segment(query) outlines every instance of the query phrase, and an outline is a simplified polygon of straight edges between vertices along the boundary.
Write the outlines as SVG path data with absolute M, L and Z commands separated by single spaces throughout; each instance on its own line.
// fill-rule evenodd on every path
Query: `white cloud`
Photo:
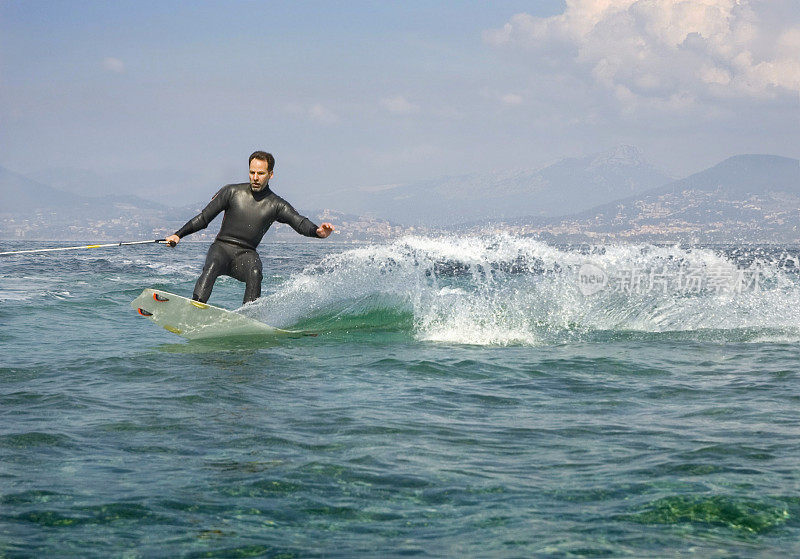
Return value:
M 520 95 L 512 93 L 507 94 L 503 95 L 499 98 L 504 104 L 511 105 L 520 105 L 523 101 L 523 97 Z
M 650 106 L 676 110 L 692 106 L 698 99 L 732 97 L 768 99 L 782 93 L 800 93 L 800 20 L 777 22 L 775 18 L 761 18 L 770 8 L 770 3 L 753 0 L 566 0 L 566 10 L 558 16 L 540 18 L 525 14 L 514 15 L 502 28 L 485 31 L 483 40 L 490 45 L 529 49 L 535 53 L 534 65 L 548 60 L 556 70 L 582 75 L 610 91 L 622 105 L 646 103 Z
M 284 110 L 288 113 L 304 119 L 310 120 L 324 124 L 332 124 L 337 123 L 341 120 L 337 114 L 320 103 L 316 103 L 307 105 L 296 103 L 287 104 Z
M 385 98 L 380 101 L 381 106 L 392 114 L 411 114 L 416 112 L 420 109 L 418 106 L 410 102 L 402 95 L 396 95 L 396 96 Z
M 320 104 L 316 103 L 309 108 L 307 113 L 310 118 L 315 121 L 326 124 L 332 124 L 340 121 L 339 117 L 334 112 Z
M 116 58 L 110 57 L 105 57 L 102 63 L 103 68 L 109 71 L 116 73 L 122 73 L 125 71 L 125 67 L 124 62 Z

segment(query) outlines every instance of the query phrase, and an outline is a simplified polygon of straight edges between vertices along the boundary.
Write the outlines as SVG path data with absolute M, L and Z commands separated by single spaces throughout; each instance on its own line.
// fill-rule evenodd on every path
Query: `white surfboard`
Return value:
M 301 333 L 276 328 L 237 313 L 160 290 L 146 289 L 130 304 L 141 315 L 149 318 L 168 331 L 190 340 L 242 336 L 272 336 Z

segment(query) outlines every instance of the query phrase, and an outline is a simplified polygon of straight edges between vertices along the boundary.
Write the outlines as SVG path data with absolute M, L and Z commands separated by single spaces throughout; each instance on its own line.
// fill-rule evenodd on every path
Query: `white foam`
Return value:
M 370 244 L 327 257 L 290 278 L 274 292 L 244 308 L 243 312 L 277 326 L 285 326 L 320 313 L 333 311 L 343 313 L 377 304 L 390 305 L 412 312 L 416 338 L 441 342 L 486 345 L 526 344 L 535 345 L 574 335 L 609 330 L 657 332 L 752 328 L 783 329 L 791 332 L 800 327 L 800 291 L 796 280 L 771 263 L 763 263 L 761 289 L 736 293 L 706 289 L 695 292 L 675 290 L 624 290 L 612 285 L 588 297 L 579 288 L 578 269 L 590 261 L 610 275 L 623 277 L 628 269 L 660 274 L 672 281 L 687 270 L 702 270 L 705 275 L 736 274 L 740 269 L 735 262 L 710 249 L 688 249 L 647 245 L 604 245 L 582 250 L 555 247 L 535 239 L 499 235 L 486 237 L 432 237 L 410 236 L 384 244 Z
M 58 299 L 64 299 L 71 298 L 72 294 L 63 288 L 59 281 L 53 279 L 47 276 L 10 276 L 2 275 L 0 278 L 0 301 L 5 302 L 17 301 L 16 302 L 28 301 L 44 297 L 50 297 Z

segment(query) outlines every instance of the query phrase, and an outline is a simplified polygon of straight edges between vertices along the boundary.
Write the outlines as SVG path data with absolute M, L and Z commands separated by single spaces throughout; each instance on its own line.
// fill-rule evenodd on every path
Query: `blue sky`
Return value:
M 650 161 L 676 174 L 692 173 L 737 153 L 769 153 L 797 157 L 800 150 L 800 11 L 795 0 L 576 0 L 564 1 L 525 2 L 0 2 L 0 165 L 58 187 L 95 195 L 120 189 L 146 196 L 163 196 L 175 205 L 204 199 L 222 183 L 246 180 L 246 156 L 255 149 L 271 150 L 277 158 L 275 188 L 308 208 L 316 194 L 329 190 L 405 182 L 442 175 L 541 166 L 563 157 L 599 152 L 623 143 L 641 147 Z

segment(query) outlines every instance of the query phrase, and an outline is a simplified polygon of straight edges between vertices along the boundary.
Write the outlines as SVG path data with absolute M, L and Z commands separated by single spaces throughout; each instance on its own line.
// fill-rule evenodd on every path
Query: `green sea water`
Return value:
M 265 243 L 259 249 L 265 268 L 263 298 L 240 309 L 243 284 L 221 277 L 209 301 L 276 326 L 312 331 L 316 336 L 285 339 L 227 339 L 187 342 L 137 315 L 128 304 L 147 286 L 190 295 L 208 244 L 181 243 L 175 250 L 157 245 L 0 257 L 0 557 L 790 557 L 800 555 L 800 286 L 797 247 L 762 249 L 743 247 L 694 248 L 641 245 L 559 247 L 523 237 L 498 236 L 455 238 L 410 237 L 380 243 Z M 0 250 L 30 247 L 31 243 L 1 242 Z

